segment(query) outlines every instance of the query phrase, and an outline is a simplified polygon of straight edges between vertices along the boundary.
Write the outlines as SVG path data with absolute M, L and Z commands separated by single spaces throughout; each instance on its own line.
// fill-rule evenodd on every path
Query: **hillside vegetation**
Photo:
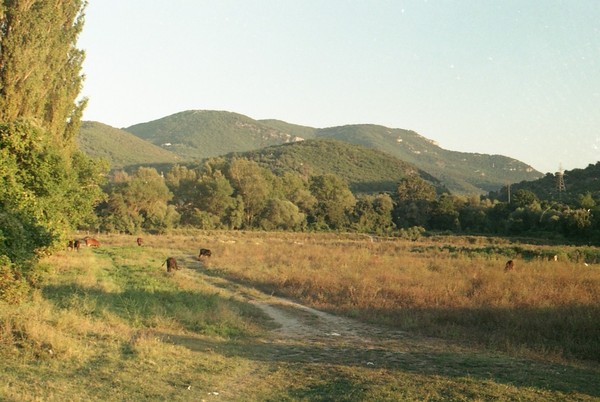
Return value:
M 591 164 L 587 167 L 583 169 L 575 169 L 562 172 L 564 188 L 559 191 L 558 186 L 558 172 L 554 174 L 548 173 L 543 177 L 539 179 L 531 181 L 524 181 L 510 185 L 513 193 L 520 190 L 524 190 L 532 192 L 541 200 L 557 200 L 573 204 L 580 204 L 582 196 L 588 194 L 594 195 L 600 193 L 600 161 L 595 164 Z M 505 186 L 501 191 L 493 192 L 489 196 L 505 199 L 507 198 L 507 190 Z
M 176 154 L 145 141 L 130 133 L 99 122 L 86 121 L 82 123 L 81 128 L 77 137 L 77 142 L 80 149 L 90 156 L 96 158 L 100 158 L 108 160 L 112 169 L 120 169 L 137 165 L 172 164 L 182 161 L 182 158 Z
M 192 110 L 179 113 L 153 121 L 134 125 L 124 129 L 145 140 L 174 152 L 187 161 L 197 161 L 205 158 L 222 155 L 231 152 L 252 150 L 272 145 L 293 141 L 293 136 L 287 133 L 265 125 L 248 117 L 235 113 L 220 111 L 196 111 Z
M 434 142 L 410 130 L 394 129 L 376 125 L 351 125 L 316 130 L 316 138 L 331 138 L 349 142 L 381 150 L 390 154 L 403 161 L 413 164 L 423 170 L 436 177 L 450 190 L 454 193 L 476 193 L 487 192 L 500 188 L 503 184 L 539 178 L 541 174 L 523 162 L 501 155 L 491 155 L 451 151 L 443 149 Z
M 334 139 L 355 144 L 382 151 L 402 161 L 413 164 L 419 169 L 435 177 L 452 192 L 462 194 L 484 194 L 498 189 L 507 183 L 511 183 L 539 178 L 542 174 L 522 162 L 505 156 L 476 154 L 444 150 L 433 142 L 412 131 L 369 124 L 334 127 L 321 129 L 291 124 L 278 120 L 255 120 L 240 114 L 222 111 L 190 110 L 125 128 L 128 132 L 180 156 L 183 162 L 200 161 L 209 157 L 219 156 L 234 152 L 255 151 L 269 146 L 278 145 L 305 139 Z M 337 157 L 333 153 L 329 158 Z
M 259 150 L 242 153 L 241 156 L 255 161 L 279 175 L 288 170 L 308 176 L 332 173 L 344 179 L 354 193 L 365 193 L 394 192 L 400 180 L 408 176 L 417 175 L 434 185 L 441 193 L 444 189 L 440 181 L 410 164 L 393 157 L 381 151 L 334 140 L 308 140 L 284 145 L 268 147 Z

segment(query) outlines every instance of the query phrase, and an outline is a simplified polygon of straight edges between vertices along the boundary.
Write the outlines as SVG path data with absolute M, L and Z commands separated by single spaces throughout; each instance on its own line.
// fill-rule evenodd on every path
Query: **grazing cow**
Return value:
M 210 249 L 201 248 L 199 252 L 199 258 L 204 257 L 202 256 L 211 257 L 212 254 Z
M 86 237 L 84 240 L 87 247 L 100 247 L 100 243 L 99 241 L 95 239 L 90 237 Z
M 136 240 L 136 241 L 138 245 L 138 246 L 142 246 L 143 242 L 143 239 L 140 237 L 139 236 Z
M 167 272 L 171 272 L 173 270 L 177 270 L 179 269 L 177 265 L 176 259 L 173 257 L 168 257 L 164 263 L 161 265 L 166 265 Z
M 513 260 L 508 260 L 505 265 L 504 271 L 509 271 L 513 270 L 515 265 Z
M 79 240 L 75 240 L 74 243 L 74 248 L 78 251 L 79 251 L 81 246 L 81 242 Z
M 72 251 L 74 248 L 74 242 L 73 240 L 69 240 L 67 248 L 68 251 Z

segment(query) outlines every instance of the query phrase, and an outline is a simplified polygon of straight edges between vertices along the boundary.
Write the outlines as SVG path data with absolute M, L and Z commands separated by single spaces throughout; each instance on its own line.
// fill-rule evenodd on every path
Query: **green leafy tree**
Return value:
M 433 186 L 421 178 L 415 175 L 411 175 L 404 178 L 399 182 L 395 196 L 396 207 L 393 213 L 395 222 L 398 227 L 407 228 L 415 226 L 422 227 L 427 227 L 432 204 L 436 197 L 436 190 Z
M 313 226 L 317 228 L 325 228 L 338 230 L 348 227 L 350 223 L 349 217 L 352 213 L 356 200 L 345 181 L 338 176 L 331 174 L 310 177 L 310 191 L 317 200 L 312 219 Z
M 107 166 L 89 160 L 77 150 L 75 140 L 86 99 L 77 101 L 83 78 L 81 71 L 84 53 L 75 46 L 83 25 L 84 2 L 76 0 L 30 1 L 3 1 L 0 8 L 0 181 L 3 186 L 0 190 L 0 214 L 8 225 L 2 228 L 0 252 L 11 262 L 10 270 L 20 270 L 42 253 L 51 251 L 60 245 L 68 233 L 77 225 L 94 225 L 93 208 L 102 198 L 100 187 Z M 24 238 L 18 240 L 19 233 L 24 234 Z
M 596 206 L 596 202 L 593 197 L 591 191 L 590 193 L 589 191 L 584 194 L 580 194 L 578 198 L 579 206 L 584 209 L 592 209 Z
M 564 227 L 565 233 L 572 236 L 579 237 L 586 235 L 590 231 L 588 230 L 592 225 L 592 217 L 590 209 L 574 209 L 576 210 L 567 209 L 564 213 L 563 217 Z
M 354 210 L 354 221 L 353 226 L 357 231 L 367 233 L 373 233 L 381 235 L 387 234 L 391 234 L 395 228 L 392 218 L 392 213 L 394 206 L 391 196 L 387 194 L 379 194 L 375 196 L 369 195 L 365 195 L 358 197 Z
M 198 187 L 199 192 L 196 196 L 198 200 L 197 204 L 199 209 L 210 213 L 224 219 L 235 206 L 234 188 L 223 174 L 219 171 L 215 171 L 212 175 L 204 175 L 199 182 Z
M 522 207 L 526 207 L 535 203 L 539 204 L 539 200 L 537 196 L 531 191 L 523 189 L 518 189 L 520 190 L 515 191 L 511 199 L 511 204 L 516 208 Z
M 130 233 L 134 233 L 142 230 L 162 232 L 174 226 L 179 221 L 179 215 L 176 211 L 174 206 L 167 204 L 172 198 L 172 194 L 166 185 L 164 180 L 154 168 L 139 168 L 134 174 L 130 176 L 123 172 L 117 175 L 109 189 L 109 200 L 101 207 L 101 213 L 104 217 L 105 227 L 108 230 L 124 231 Z
M 260 227 L 265 230 L 300 230 L 304 228 L 306 224 L 305 215 L 299 211 L 299 208 L 294 204 L 288 200 L 270 199 L 267 203 L 267 207 L 264 209 L 260 219 Z
M 244 224 L 248 227 L 252 227 L 255 219 L 262 211 L 266 206 L 272 190 L 272 173 L 261 167 L 255 162 L 245 159 L 237 158 L 231 161 L 227 174 L 229 181 L 235 189 L 235 194 L 240 196 L 243 201 L 244 215 Z
M 54 145 L 70 154 L 77 148 L 73 140 L 79 128 L 81 114 L 86 103 L 85 99 L 77 101 L 82 86 L 83 78 L 81 71 L 85 53 L 76 47 L 76 42 L 83 27 L 85 2 L 80 0 L 30 1 L 3 1 L 0 10 L 0 121 L 9 122 L 20 120 L 30 120 L 35 121 L 46 130 Z
M 453 197 L 447 194 L 443 194 L 437 201 L 433 202 L 430 219 L 430 225 L 431 229 L 456 231 L 460 229 L 459 215 L 460 215 L 455 206 Z
M 305 214 L 310 214 L 317 203 L 317 200 L 310 190 L 308 181 L 304 177 L 294 173 L 286 172 L 279 178 L 277 186 L 279 187 L 282 197 L 288 200 L 298 207 L 301 212 Z
M 198 192 L 198 173 L 195 169 L 190 169 L 185 166 L 175 165 L 169 170 L 165 176 L 165 183 L 173 195 L 172 203 L 176 208 L 181 217 L 182 223 L 190 223 L 197 207 L 195 204 Z

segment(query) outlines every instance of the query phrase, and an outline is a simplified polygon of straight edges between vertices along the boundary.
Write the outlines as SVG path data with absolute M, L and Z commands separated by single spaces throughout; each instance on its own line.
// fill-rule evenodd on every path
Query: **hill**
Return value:
M 112 169 L 121 169 L 130 166 L 180 162 L 181 158 L 177 155 L 167 150 L 162 149 L 127 132 L 98 122 L 87 121 L 82 123 L 80 131 L 77 138 L 78 144 L 81 150 L 90 156 L 97 158 L 107 159 L 110 163 Z
M 248 151 L 240 155 L 255 161 L 277 173 L 288 171 L 311 175 L 320 175 L 328 173 L 332 173 L 346 180 L 354 193 L 375 193 L 395 190 L 400 179 L 410 175 L 416 174 L 436 187 L 440 193 L 446 190 L 440 181 L 411 164 L 407 163 L 381 151 L 345 142 L 334 140 L 313 139 L 283 145 L 267 147 L 256 151 Z
M 594 165 L 590 164 L 587 168 L 568 170 L 563 172 L 563 179 L 564 187 L 563 191 L 559 192 L 557 184 L 559 175 L 548 173 L 543 177 L 533 181 L 523 181 L 511 185 L 511 193 L 521 189 L 531 191 L 541 200 L 559 200 L 571 204 L 576 204 L 580 195 L 584 195 L 587 193 L 596 194 L 600 193 L 600 161 Z M 506 191 L 505 187 L 502 191 L 490 192 L 490 197 L 506 200 Z
M 349 142 L 384 151 L 404 161 L 412 164 L 436 177 L 453 192 L 460 193 L 476 193 L 487 192 L 497 189 L 505 184 L 525 180 L 533 180 L 541 177 L 541 173 L 520 161 L 501 155 L 491 155 L 451 151 L 443 149 L 434 142 L 410 130 L 394 129 L 376 125 L 351 125 L 316 130 L 316 138 L 331 138 Z
M 506 156 L 459 152 L 442 149 L 434 142 L 412 131 L 369 124 L 341 126 L 321 129 L 291 124 L 278 120 L 255 120 L 240 114 L 222 111 L 189 110 L 152 121 L 131 126 L 124 129 L 138 137 L 178 155 L 182 162 L 198 162 L 205 158 L 224 155 L 233 152 L 244 152 L 306 139 L 333 139 L 376 149 L 409 163 L 439 179 L 451 192 L 465 194 L 476 193 L 483 194 L 496 190 L 509 183 L 538 179 L 543 175 L 524 163 Z
M 174 152 L 187 161 L 198 161 L 208 157 L 219 156 L 231 152 L 241 152 L 261 148 L 272 145 L 290 142 L 295 140 L 293 135 L 240 114 L 221 111 L 201 111 L 193 110 L 178 113 L 153 121 L 139 124 L 126 128 L 125 130 L 145 140 Z

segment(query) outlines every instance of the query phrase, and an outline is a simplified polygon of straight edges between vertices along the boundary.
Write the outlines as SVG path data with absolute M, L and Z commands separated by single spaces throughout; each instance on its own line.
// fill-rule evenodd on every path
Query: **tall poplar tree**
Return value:
M 77 101 L 83 82 L 81 71 L 85 53 L 76 47 L 76 42 L 83 27 L 85 2 L 81 0 L 3 0 L 0 12 L 0 121 L 11 122 L 18 120 L 32 120 L 45 129 L 57 147 L 71 153 L 75 148 L 74 138 L 78 130 L 81 116 L 86 100 Z
M 100 163 L 90 160 L 77 149 L 75 138 L 86 101 L 78 99 L 83 80 L 82 67 L 84 52 L 75 46 L 83 25 L 86 2 L 81 0 L 5 0 L 0 3 L 0 224 L 0 269 L 6 274 L 7 267 L 17 271 L 26 266 L 43 252 L 50 251 L 59 244 L 70 229 L 90 222 L 93 218 L 93 206 L 103 197 L 99 184 L 107 168 Z

